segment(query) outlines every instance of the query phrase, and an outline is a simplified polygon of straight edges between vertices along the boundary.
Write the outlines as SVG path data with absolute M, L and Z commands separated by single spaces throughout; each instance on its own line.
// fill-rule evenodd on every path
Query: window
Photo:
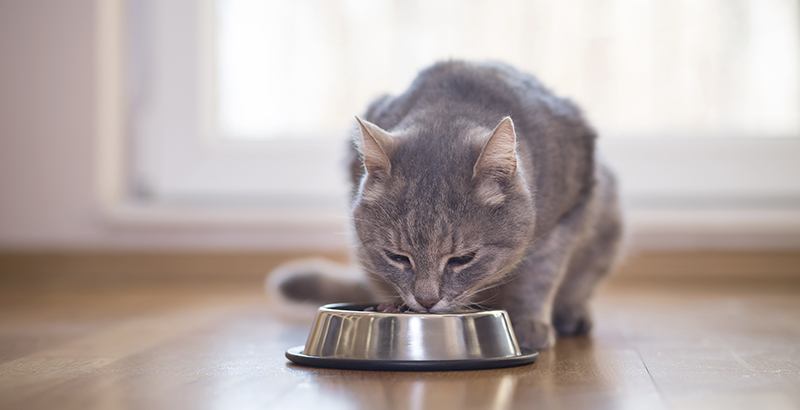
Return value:
M 600 130 L 609 137 L 645 138 L 696 137 L 783 137 L 800 135 L 800 78 L 798 74 L 799 32 L 797 3 L 789 1 L 577 1 L 551 2 L 520 0 L 488 1 L 422 1 L 218 0 L 215 11 L 217 116 L 217 134 L 232 139 L 262 139 L 341 135 L 370 100 L 382 92 L 402 92 L 419 70 L 434 61 L 451 57 L 477 60 L 498 59 L 535 74 L 547 85 L 579 102 Z
M 577 102 L 601 134 L 601 151 L 620 173 L 626 200 L 633 208 L 798 208 L 800 200 L 800 95 L 800 9 L 797 0 L 609 1 L 440 0 L 436 1 L 378 0 L 368 2 L 351 0 L 176 0 L 168 2 L 141 0 L 124 3 L 127 85 L 128 196 L 134 201 L 199 206 L 214 204 L 253 204 L 260 207 L 324 210 L 328 213 L 344 213 L 347 184 L 342 160 L 354 114 L 360 114 L 371 99 L 385 92 L 401 93 L 420 69 L 441 58 L 500 59 L 531 73 L 556 92 Z

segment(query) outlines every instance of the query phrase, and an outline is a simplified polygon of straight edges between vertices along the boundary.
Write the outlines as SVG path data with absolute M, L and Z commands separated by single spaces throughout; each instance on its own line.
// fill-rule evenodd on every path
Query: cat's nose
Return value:
M 424 307 L 428 309 L 432 308 L 435 304 L 439 302 L 439 299 L 420 299 L 416 298 L 417 302 Z

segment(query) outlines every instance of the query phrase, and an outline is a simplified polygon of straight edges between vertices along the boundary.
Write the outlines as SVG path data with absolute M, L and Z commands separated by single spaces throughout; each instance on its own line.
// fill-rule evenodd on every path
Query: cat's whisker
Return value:
M 514 280 L 519 277 L 521 273 L 513 274 L 506 275 L 498 280 L 488 282 L 484 284 L 480 287 L 476 289 L 470 289 L 463 293 L 463 296 L 460 296 L 459 299 L 469 300 L 473 296 L 482 292 L 489 289 L 497 288 Z M 491 297 L 493 298 L 499 296 L 499 292 Z
M 402 294 L 402 293 L 398 286 L 392 282 L 386 281 L 379 279 L 379 275 L 370 269 L 366 267 L 366 264 L 362 263 L 362 268 L 366 274 L 365 276 L 368 280 L 378 284 L 382 284 L 387 283 L 395 289 L 396 294 L 392 295 L 383 290 L 380 286 L 372 288 L 379 295 L 375 295 L 382 299 L 395 298 Z
M 496 292 L 496 293 L 484 299 L 477 301 L 471 302 L 478 305 L 490 304 L 488 303 L 495 301 L 498 296 L 499 296 L 499 292 Z

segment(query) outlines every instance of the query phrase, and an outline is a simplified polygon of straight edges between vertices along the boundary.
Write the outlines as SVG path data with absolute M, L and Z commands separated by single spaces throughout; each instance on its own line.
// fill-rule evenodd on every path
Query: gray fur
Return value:
M 414 310 L 442 313 L 475 302 L 508 310 L 521 346 L 540 349 L 553 345 L 556 330 L 562 334 L 587 333 L 591 326 L 587 303 L 595 286 L 609 270 L 617 250 L 621 229 L 613 175 L 595 160 L 595 135 L 572 102 L 555 96 L 532 77 L 503 64 L 450 61 L 437 64 L 421 72 L 407 91 L 397 97 L 383 96 L 370 105 L 355 134 L 351 162 L 353 226 L 358 240 L 356 250 L 363 269 L 373 280 L 375 291 L 397 295 Z

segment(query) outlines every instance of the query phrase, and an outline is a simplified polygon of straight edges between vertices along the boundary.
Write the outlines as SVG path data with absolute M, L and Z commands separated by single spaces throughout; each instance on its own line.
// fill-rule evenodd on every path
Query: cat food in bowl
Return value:
M 363 309 L 363 311 L 371 312 L 386 313 L 419 313 L 412 310 L 406 305 L 402 304 L 394 303 L 383 303 L 376 306 L 370 305 Z
M 285 354 L 288 359 L 299 364 L 321 367 L 370 370 L 461 370 L 506 367 L 533 363 L 538 356 L 538 352 L 521 350 L 518 345 L 507 313 L 502 310 L 473 310 L 459 313 L 441 314 L 419 313 L 409 311 L 400 305 L 333 304 L 320 307 L 312 324 L 306 344 L 289 349 Z

